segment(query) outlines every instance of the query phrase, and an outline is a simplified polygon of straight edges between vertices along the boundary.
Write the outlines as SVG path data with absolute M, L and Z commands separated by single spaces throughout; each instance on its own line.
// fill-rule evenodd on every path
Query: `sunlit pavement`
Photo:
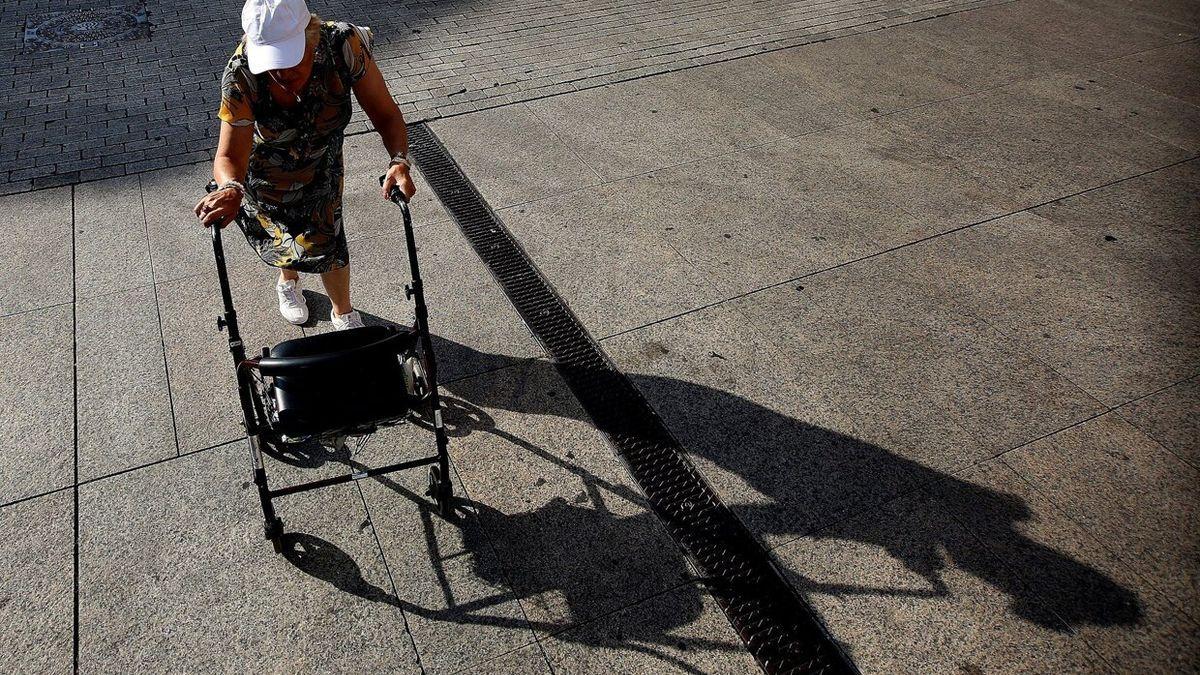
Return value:
M 431 127 L 586 328 L 656 409 L 721 498 L 771 555 L 862 672 L 1191 672 L 1197 668 L 1200 391 L 1200 161 L 1200 22 L 1193 2 L 1021 1 L 430 121 Z M 9 459 L 0 475 L 4 671 L 98 671 L 753 672 L 757 666 L 498 286 L 423 180 L 413 207 L 449 411 L 460 514 L 449 522 L 433 513 L 418 471 L 280 499 L 291 550 L 277 557 L 263 539 L 224 338 L 213 325 L 220 304 L 207 241 L 190 213 L 210 169 L 196 164 L 0 197 L 10 242 L 0 252 L 0 439 Z M 378 198 L 376 177 L 386 157 L 375 135 L 348 137 L 346 210 L 357 306 L 374 321 L 406 318 L 404 245 L 395 208 Z M 251 349 L 330 326 L 290 327 L 276 314 L 270 274 L 234 236 L 228 250 L 243 334 Z M 418 424 L 382 433 L 355 457 L 317 452 L 270 465 L 280 481 L 330 475 L 427 452 L 433 437 Z M 309 300 L 328 310 L 315 282 Z

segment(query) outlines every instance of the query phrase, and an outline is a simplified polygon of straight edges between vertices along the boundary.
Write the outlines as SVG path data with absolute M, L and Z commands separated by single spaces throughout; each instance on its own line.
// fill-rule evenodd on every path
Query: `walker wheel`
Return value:
M 264 522 L 264 530 L 265 538 L 271 541 L 275 553 L 280 555 L 283 551 L 283 535 L 284 533 L 282 520 L 277 517 Z
M 453 487 L 448 478 L 443 479 L 439 466 L 431 466 L 429 472 L 429 487 L 427 493 L 434 500 L 437 512 L 444 517 L 450 517 L 453 512 Z

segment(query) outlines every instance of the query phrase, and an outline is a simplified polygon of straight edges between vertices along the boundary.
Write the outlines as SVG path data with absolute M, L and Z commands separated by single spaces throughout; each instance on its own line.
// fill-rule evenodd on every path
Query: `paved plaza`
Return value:
M 1200 130 L 1200 7 L 1192 0 L 1019 0 L 1001 3 L 852 2 L 693 3 L 336 3 L 313 11 L 373 26 L 380 38 L 376 54 L 409 120 L 426 122 L 582 324 L 658 413 L 708 483 L 761 545 L 853 666 L 863 673 L 1191 673 L 1200 668 Z M 116 46 L 20 55 L 20 32 L 5 45 L 0 170 L 8 172 L 0 208 L 9 243 L 0 249 L 0 495 L 2 672 L 753 673 L 759 667 L 614 450 L 423 177 L 412 205 L 447 409 L 459 515 L 445 520 L 431 509 L 423 472 L 404 472 L 279 499 L 291 553 L 277 557 L 264 539 L 225 339 L 213 325 L 220 303 L 209 243 L 190 212 L 209 176 L 218 69 L 237 34 L 234 7 L 149 3 L 152 38 Z M 357 306 L 373 323 L 409 319 L 405 246 L 397 209 L 377 196 L 385 153 L 374 133 L 348 136 L 345 209 Z M 294 328 L 280 319 L 267 270 L 230 229 L 226 247 L 243 336 L 250 349 L 331 329 L 327 319 Z M 428 453 L 432 435 L 419 422 L 386 430 L 355 454 L 316 450 L 269 464 L 280 483 L 332 476 Z M 69 5 L 18 0 L 0 9 L 7 26 Z M 316 317 L 329 312 L 315 279 L 306 290 Z M 113 66 L 113 54 L 141 54 L 143 68 Z
M 881 28 L 1003 1 L 999 0 L 800 0 L 730 4 L 705 0 L 672 0 L 668 2 L 497 0 L 336 0 L 311 4 L 314 13 L 371 27 L 378 37 L 377 62 L 410 121 L 459 114 Z M 217 128 L 213 95 L 219 88 L 221 70 L 240 36 L 237 7 L 222 3 L 140 0 L 98 3 L 147 8 L 151 37 L 111 42 L 84 52 L 39 51 L 26 44 L 23 31 L 43 26 L 48 13 L 81 9 L 80 3 L 63 0 L 9 0 L 0 5 L 0 22 L 15 29 L 0 49 L 0 120 L 0 194 L 136 173 L 203 160 L 211 155 Z M 367 129 L 367 120 L 360 113 L 351 129 Z

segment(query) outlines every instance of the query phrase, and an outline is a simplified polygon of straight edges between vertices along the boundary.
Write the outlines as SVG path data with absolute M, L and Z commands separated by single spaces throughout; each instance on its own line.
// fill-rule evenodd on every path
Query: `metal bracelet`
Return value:
M 406 168 L 411 169 L 412 165 L 411 161 L 408 159 L 406 151 L 402 151 L 395 154 L 391 159 L 389 167 L 403 164 Z
M 222 190 L 232 188 L 237 190 L 241 198 L 245 198 L 246 191 L 245 187 L 241 182 L 234 180 L 228 180 L 217 186 L 216 190 Z

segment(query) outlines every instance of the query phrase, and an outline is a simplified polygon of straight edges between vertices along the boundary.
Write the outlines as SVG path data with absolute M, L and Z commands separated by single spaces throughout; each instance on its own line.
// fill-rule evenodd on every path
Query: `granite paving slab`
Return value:
M 888 448 L 933 470 L 956 470 L 1103 411 L 1104 406 L 1028 351 L 1025 346 L 974 315 L 909 281 L 912 263 L 903 252 L 805 279 L 798 286 L 781 286 L 729 303 L 748 320 L 743 333 L 754 333 L 784 353 L 803 387 L 823 392 L 873 438 L 886 439 Z M 936 241 L 929 244 L 931 258 L 938 255 Z
M 491 660 L 460 671 L 464 675 L 468 673 L 475 675 L 548 675 L 552 672 L 539 644 L 534 644 L 495 658 Z
M 376 132 L 346 136 L 344 143 L 344 167 L 345 173 L 342 209 L 343 224 L 349 240 L 402 231 L 401 214 L 396 206 L 382 197 L 378 177 L 386 172 L 391 159 Z M 415 226 L 439 222 L 451 218 L 418 171 L 411 172 L 417 191 L 411 203 Z
M 1083 108 L 1194 153 L 1200 149 L 1200 107 L 1095 68 L 1050 74 L 1012 85 L 1013 92 L 1027 91 L 1034 95 Z
M 499 568 L 476 567 L 475 574 L 488 581 L 506 579 L 520 600 L 524 614 L 539 637 L 562 631 L 578 623 L 615 611 L 688 580 L 692 574 L 659 522 L 631 482 L 626 469 L 581 410 L 550 362 L 532 359 L 524 364 L 448 384 L 446 419 L 452 431 L 450 449 L 464 489 L 484 533 L 496 549 Z
M 217 331 L 216 318 L 223 310 L 215 271 L 158 284 L 158 306 L 174 411 L 179 450 L 184 453 L 230 441 L 244 434 L 232 359 L 229 353 L 227 333 Z M 286 322 L 279 314 L 276 295 L 272 286 L 275 273 L 259 263 L 252 267 L 230 267 L 231 286 L 243 342 L 249 355 L 287 339 L 302 337 L 301 329 Z
M 214 275 L 214 268 L 211 237 L 196 217 L 193 210 L 196 204 L 205 194 L 205 187 L 212 178 L 212 165 L 206 161 L 175 168 L 143 174 L 141 178 L 147 228 L 149 233 L 150 253 L 156 283 L 184 278 L 201 274 Z M 253 268 L 263 265 L 235 225 L 230 225 L 223 232 L 223 241 L 228 267 L 233 268 Z
M 73 299 L 72 256 L 72 192 L 70 188 L 61 188 L 0 197 L 0 216 L 9 237 L 8 243 L 0 250 L 0 316 L 66 303 Z
M 549 637 L 542 643 L 554 672 L 584 673 L 619 672 L 660 672 L 749 673 L 758 671 L 758 666 L 729 625 L 724 615 L 710 596 L 700 586 L 688 584 L 651 598 L 614 614 L 572 630 Z
M 659 76 L 655 80 L 670 79 L 677 86 L 709 89 L 723 97 L 744 115 L 761 120 L 780 133 L 789 136 L 796 136 L 837 126 L 856 119 L 853 112 L 833 101 L 835 93 L 827 90 L 820 76 L 806 67 L 812 60 L 812 50 L 820 47 L 803 46 L 775 53 L 764 54 L 757 57 L 712 64 L 674 74 Z
M 1004 455 L 1004 462 L 1095 537 L 1101 539 L 1120 554 L 1130 568 L 1151 581 L 1173 603 L 1195 620 L 1199 573 L 1194 563 L 1200 553 L 1200 520 L 1197 493 L 1200 482 L 1196 468 L 1184 462 L 1112 412 Z
M 1128 421 L 1194 467 L 1200 468 L 1200 380 L 1193 378 L 1141 399 L 1134 401 L 1119 409 L 1119 414 Z
M 73 568 L 74 560 L 73 515 L 74 505 L 71 491 L 65 490 L 0 509 L 0 532 L 4 533 L 0 553 L 5 561 L 4 570 L 0 575 L 0 599 L 4 611 L 0 613 L 0 633 L 5 636 L 6 648 L 0 651 L 0 668 L 7 672 L 69 673 L 73 671 Z
M 523 103 L 433 122 L 430 126 L 490 205 L 497 209 L 561 193 L 593 186 L 612 177 L 588 165 Z
M 77 361 L 76 368 L 78 423 L 78 459 L 80 480 L 86 480 L 177 455 L 177 450 L 162 339 L 159 329 L 158 308 L 153 285 L 82 300 L 77 305 Z
M 0 445 L 7 459 L 0 471 L 0 503 L 6 503 L 71 485 L 74 479 L 73 330 L 72 306 L 58 306 L 0 318 L 0 363 L 8 364 L 0 370 L 0 390 L 3 394 L 3 413 L 0 417 Z
M 1097 8 L 1103 10 L 1112 11 L 1119 15 L 1124 15 L 1134 19 L 1141 16 L 1148 16 L 1175 22 L 1179 24 L 1185 29 L 1195 29 L 1200 28 L 1200 8 L 1188 0 L 1152 0 L 1131 5 L 1120 0 L 1072 0 L 1072 4 L 1088 9 Z
M 873 239 L 883 245 L 896 245 L 965 225 L 975 223 L 1008 212 L 1002 194 L 986 182 L 963 170 L 958 162 L 933 147 L 922 145 L 888 129 L 886 123 L 869 121 L 844 126 L 827 132 L 806 137 L 797 144 L 798 151 L 809 163 L 829 162 L 869 189 L 864 196 L 883 200 L 915 216 L 920 224 L 909 228 L 880 228 Z
M 985 10 L 996 15 L 998 27 L 1002 25 L 1018 34 L 1024 39 L 1049 51 L 1069 52 L 1076 59 L 1093 62 L 1140 52 L 1196 37 L 1196 29 L 1158 15 L 1153 10 L 1155 3 L 1145 3 L 1147 11 L 1138 12 L 1135 4 L 1122 5 L 1055 0 L 1033 0 L 1019 5 L 997 6 Z
M 1052 47 L 1030 40 L 1027 35 L 1028 24 L 1043 20 L 1046 3 L 1039 3 L 1043 10 L 1040 14 L 1032 11 L 1027 17 L 1022 17 L 1020 12 L 1003 11 L 1003 7 L 986 7 L 968 12 L 958 13 L 888 29 L 889 34 L 914 36 L 935 46 L 977 64 L 988 72 L 992 81 L 1013 81 L 1046 73 L 1060 68 L 1080 65 L 1086 62 L 1084 56 L 1074 51 Z M 1021 2 L 1018 11 L 1036 3 Z
M 689 457 L 722 499 L 766 547 L 776 546 L 915 488 L 912 472 L 921 467 L 889 450 L 858 427 L 828 398 L 832 392 L 799 376 L 794 359 L 727 305 L 721 305 L 606 340 L 604 349 L 647 399 L 686 449 Z
M 92 672 L 128 672 L 140 670 L 254 670 L 300 672 L 363 671 L 420 672 L 397 601 L 358 490 L 350 484 L 282 499 L 276 504 L 287 531 L 288 556 L 276 555 L 262 536 L 261 514 L 251 482 L 245 443 L 236 443 L 85 485 L 80 489 L 80 669 Z
M 962 167 L 1002 194 L 1011 210 L 1026 208 L 1188 158 L 1189 152 L 1102 116 L 1099 112 L 1064 106 L 1051 98 L 1008 87 L 898 113 L 885 119 L 886 128 L 961 162 Z
M 914 35 L 884 31 L 850 36 L 836 40 L 763 55 L 758 61 L 770 66 L 779 75 L 775 86 L 787 89 L 815 86 L 826 101 L 848 114 L 846 121 L 866 118 L 965 94 L 999 84 L 989 70 Z M 779 112 L 762 111 L 776 118 Z
M 589 165 L 608 179 L 630 176 L 663 167 L 722 154 L 734 148 L 757 145 L 783 136 L 765 118 L 749 114 L 736 102 L 717 91 L 691 85 L 684 80 L 668 77 L 639 80 L 528 102 L 528 108 Z
M 425 673 L 455 673 L 472 664 L 482 664 L 534 642 L 534 636 L 519 604 L 502 571 L 503 566 L 482 529 L 477 516 L 460 483 L 455 487 L 460 499 L 455 517 L 448 520 L 437 514 L 425 493 L 428 483 L 426 470 L 420 469 L 387 475 L 361 484 L 368 510 L 418 650 Z M 421 430 L 422 436 L 433 436 Z
M 116 179 L 82 184 L 75 187 L 74 221 L 75 225 L 75 286 L 80 299 L 151 285 L 153 281 L 145 216 L 143 209 L 140 178 L 124 177 Z
M 1180 302 L 1200 301 L 1200 280 L 1192 272 L 1200 258 L 1200 234 L 1193 224 L 1200 218 L 1200 161 L 1194 160 L 1099 189 L 1053 202 L 1032 211 L 1091 245 L 1095 257 L 1103 260 L 1109 274 L 1118 278 L 1119 283 L 1132 291 Z
M 506 365 L 513 360 L 542 355 L 543 351 L 482 262 L 453 222 L 443 220 L 426 224 L 415 233 L 429 316 L 439 368 L 439 380 L 445 382 Z M 352 303 L 368 323 L 389 323 L 412 325 L 416 316 L 412 301 L 406 298 L 404 288 L 411 281 L 407 248 L 402 232 L 350 242 Z M 308 334 L 330 330 L 329 313 L 332 307 L 319 285 L 310 284 L 306 293 L 312 318 L 305 330 Z
M 1105 669 L 1102 661 L 1020 581 L 1004 561 L 991 554 L 935 500 L 916 492 L 775 550 L 782 566 L 862 672 L 912 673 L 923 672 L 1096 672 Z M 1013 601 L 1027 599 L 1019 616 L 1010 611 Z
M 627 213 L 642 214 L 642 221 L 649 226 L 726 298 L 881 251 L 892 242 L 917 238 L 928 225 L 889 202 L 881 189 L 841 170 L 839 163 L 807 152 L 810 145 L 821 145 L 821 133 L 725 155 L 720 172 L 703 163 L 666 169 L 611 185 Z
M 708 284 L 702 271 L 695 268 L 663 238 L 661 220 L 669 214 L 660 210 L 646 211 L 647 196 L 635 187 L 616 184 L 602 186 L 593 191 L 573 193 L 501 210 L 499 216 L 592 335 L 603 337 L 719 300 L 722 294 Z M 665 206 L 672 210 L 683 207 L 674 203 Z
M 1104 62 L 1098 66 L 1106 71 L 1195 105 L 1200 105 L 1200 42 L 1192 40 Z
M 1155 580 L 1139 576 L 1122 558 L 1123 551 L 1106 549 L 1104 541 L 1087 533 L 1002 462 L 991 461 L 957 477 L 931 486 L 932 491 L 955 518 L 972 532 L 994 555 L 1008 563 L 1029 589 L 1029 594 L 1014 598 L 1009 611 L 1021 617 L 1029 612 L 1029 603 L 1035 599 L 1045 604 L 1117 672 L 1192 671 L 1200 658 L 1200 642 L 1193 623 L 1154 588 Z
M 1104 239 L 1111 235 L 1070 212 L 1082 213 L 1090 199 L 1103 199 L 1104 191 L 1095 191 L 1051 220 L 1028 212 L 996 220 L 910 250 L 908 268 L 919 286 L 989 323 L 1106 405 L 1115 406 L 1188 377 L 1197 371 L 1196 303 L 1189 276 L 1157 275 L 1154 260 L 1160 256 L 1169 263 L 1173 255 L 1189 249 L 1192 236 L 1170 224 L 1157 229 L 1135 228 L 1127 236 L 1118 218 L 1115 242 Z M 1171 242 L 1171 246 L 1138 261 L 1140 243 L 1156 236 Z M 1080 237 L 1062 222 L 1073 220 L 1073 227 L 1092 228 L 1090 236 Z

